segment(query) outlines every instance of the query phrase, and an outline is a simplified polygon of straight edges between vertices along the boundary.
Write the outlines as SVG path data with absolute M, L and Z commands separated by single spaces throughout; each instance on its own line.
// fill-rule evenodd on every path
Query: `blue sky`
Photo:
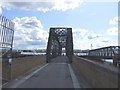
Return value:
M 99 48 L 104 46 L 117 45 L 118 41 L 117 36 L 118 38 L 116 27 L 117 29 L 117 24 L 115 23 L 119 22 L 115 19 L 118 17 L 118 3 L 116 2 L 84 2 L 84 1 L 77 6 L 75 6 L 77 2 L 76 1 L 75 5 L 73 4 L 72 3 L 70 7 L 66 5 L 64 1 L 63 5 L 64 3 L 66 6 L 65 8 L 61 8 L 60 6 L 55 8 L 51 8 L 52 6 L 50 7 L 44 5 L 44 7 L 41 6 L 39 6 L 43 8 L 38 11 L 37 9 L 37 4 L 32 6 L 35 6 L 36 8 L 30 8 L 25 4 L 23 4 L 18 7 L 16 6 L 19 4 L 13 3 L 15 4 L 9 3 L 1 5 L 2 11 L 2 15 L 12 20 L 17 24 L 15 32 L 14 43 L 14 48 L 16 48 L 23 49 L 24 47 L 28 49 L 45 48 L 46 48 L 47 41 L 49 28 L 52 26 L 72 26 L 73 28 L 74 48 L 77 49 L 90 49 L 92 44 L 93 47 L 92 48 Z M 27 34 L 29 33 L 29 29 L 26 30 L 25 27 L 21 27 L 24 25 L 22 25 L 23 23 L 26 24 L 25 21 L 22 21 L 22 17 L 23 18 L 26 17 L 26 19 L 29 23 L 30 22 L 30 18 L 35 24 L 35 20 L 37 23 L 37 25 L 42 25 L 38 28 L 41 29 L 39 31 L 38 29 L 34 30 L 36 27 L 33 26 L 30 35 Z M 40 37 L 39 34 L 37 39 L 37 35 L 35 38 L 32 37 L 35 36 L 36 32 L 38 32 L 42 35 Z M 41 11 L 45 8 L 47 7 L 49 9 L 46 11 Z M 27 39 L 21 38 L 24 33 L 24 36 L 29 36 L 24 38 L 28 38 Z M 16 17 L 23 22 L 21 22 L 16 20 Z M 33 18 L 31 19 L 31 17 L 35 17 L 37 18 Z M 34 35 L 31 35 L 33 34 L 33 30 L 34 31 Z M 19 35 L 20 31 L 22 34 Z M 22 42 L 22 41 L 24 41 L 23 45 Z M 74 7 L 74 9 L 71 8 Z M 31 36 L 32 38 L 32 39 L 30 38 Z M 44 38 L 41 37 L 43 36 Z M 19 36 L 19 41 L 18 39 Z

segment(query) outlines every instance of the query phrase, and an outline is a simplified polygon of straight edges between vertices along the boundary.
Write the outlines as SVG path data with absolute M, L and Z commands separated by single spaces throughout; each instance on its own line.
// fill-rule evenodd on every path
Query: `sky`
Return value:
M 0 5 L 0 14 L 1 14 L 11 20 L 15 23 L 15 29 L 13 47 L 15 49 L 46 49 L 48 39 L 49 35 L 49 28 L 53 26 L 59 27 L 60 26 L 70 26 L 72 27 L 73 37 L 74 49 L 80 49 L 84 50 L 89 49 L 93 49 L 110 46 L 117 46 L 118 44 L 118 20 L 119 22 L 118 15 L 118 4 L 117 0 L 113 2 L 114 1 L 108 2 L 110 1 L 103 1 L 97 0 L 97 3 L 95 0 L 91 0 L 91 2 L 86 0 L 60 0 L 44 1 L 40 0 L 39 2 L 6 2 L 1 2 Z

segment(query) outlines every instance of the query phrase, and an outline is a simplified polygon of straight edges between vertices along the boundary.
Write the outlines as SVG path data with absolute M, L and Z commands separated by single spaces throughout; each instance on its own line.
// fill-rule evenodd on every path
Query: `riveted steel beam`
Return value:
M 61 28 L 57 27 L 59 28 L 50 28 L 48 42 L 47 46 L 47 50 L 46 55 L 47 55 L 46 60 L 48 62 L 50 62 L 51 59 L 56 57 L 62 54 L 62 48 L 65 48 L 66 52 L 66 56 L 67 56 L 70 62 L 72 62 L 73 48 L 73 41 L 72 32 L 72 28 L 67 28 L 65 27 Z

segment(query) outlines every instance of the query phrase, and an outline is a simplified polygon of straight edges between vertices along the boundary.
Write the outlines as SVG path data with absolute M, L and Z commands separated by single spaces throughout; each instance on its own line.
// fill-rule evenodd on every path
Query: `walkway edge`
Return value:
M 24 78 L 27 79 L 28 79 L 39 71 L 48 65 L 50 63 L 48 63 L 46 64 L 35 71 L 29 75 Z
M 22 78 L 22 79 L 15 83 L 10 86 L 6 87 L 9 88 L 16 88 L 21 84 L 23 83 L 32 76 L 47 66 L 48 66 L 49 63 L 46 64 L 40 67 L 36 70 L 30 74 Z
M 69 69 L 70 71 L 71 77 L 73 82 L 74 88 L 81 88 L 78 81 L 76 76 L 75 75 L 73 70 L 70 64 L 68 64 Z

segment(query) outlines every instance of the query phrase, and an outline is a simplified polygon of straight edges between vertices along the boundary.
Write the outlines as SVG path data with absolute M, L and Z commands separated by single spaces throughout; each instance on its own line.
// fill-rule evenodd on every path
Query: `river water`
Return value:
M 21 52 L 21 54 L 28 55 L 45 55 L 47 53 L 40 53 L 28 52 Z M 109 63 L 113 63 L 113 59 L 101 59 L 104 61 Z M 87 53 L 78 53 L 74 55 L 82 56 L 87 55 Z M 62 56 L 64 54 L 65 56 L 65 53 L 62 53 Z

